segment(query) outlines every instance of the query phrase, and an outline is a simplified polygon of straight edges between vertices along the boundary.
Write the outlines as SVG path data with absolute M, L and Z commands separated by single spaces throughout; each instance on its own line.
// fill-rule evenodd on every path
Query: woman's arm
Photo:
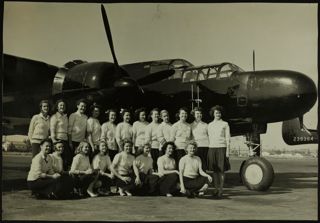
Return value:
M 68 135 L 69 145 L 72 149 L 73 146 L 72 145 L 72 130 L 74 125 L 75 119 L 75 115 L 72 113 L 69 118 L 68 123 Z M 75 149 L 74 147 L 73 149 Z
M 116 128 L 116 132 L 115 136 L 117 144 L 118 144 L 119 150 L 120 152 L 123 151 L 121 136 L 121 126 L 119 123 L 118 126 Z
M 31 120 L 30 123 L 28 131 L 28 137 L 30 141 L 31 141 L 35 126 L 36 116 L 37 115 L 34 115 Z
M 56 137 L 56 133 L 55 135 L 56 131 L 57 119 L 55 115 L 53 115 L 52 117 L 51 115 L 50 122 L 50 135 L 53 142 L 56 142 L 57 141 Z
M 228 124 L 227 122 L 225 130 L 226 144 L 226 157 L 229 157 L 230 147 L 230 137 L 231 139 L 230 134 L 230 128 Z
M 212 182 L 212 177 L 210 175 L 203 171 L 202 166 L 202 162 L 200 158 L 198 160 L 199 170 L 199 174 L 204 177 L 207 177 L 210 183 Z
M 186 193 L 186 190 L 184 185 L 183 176 L 184 171 L 185 167 L 185 164 L 184 159 L 181 159 L 179 163 L 179 178 L 181 190 L 180 189 L 181 193 Z
M 135 184 L 138 185 L 142 184 L 141 183 L 140 177 L 139 174 L 139 170 L 137 166 L 140 161 L 134 160 L 133 164 L 133 168 L 135 176 L 136 176 L 135 180 Z

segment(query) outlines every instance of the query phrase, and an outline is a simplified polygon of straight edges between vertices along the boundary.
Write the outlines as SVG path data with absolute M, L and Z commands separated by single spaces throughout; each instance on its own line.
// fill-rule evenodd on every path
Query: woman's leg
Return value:
M 178 179 L 178 175 L 175 173 L 171 173 L 173 174 L 169 174 L 165 175 L 159 179 L 160 195 L 164 195 L 173 193 L 177 190 L 176 186 Z
M 197 154 L 200 158 L 202 163 L 202 168 L 205 172 L 207 169 L 207 161 L 208 147 L 199 147 L 197 150 Z
M 53 192 L 55 192 L 57 185 L 58 182 L 57 179 L 47 178 L 41 178 L 34 181 L 28 181 L 28 186 L 31 191 L 42 196 L 47 197 Z
M 159 149 L 152 148 L 151 151 L 151 156 L 153 160 L 153 167 L 154 171 L 157 171 L 158 170 L 157 161 L 157 160 L 159 156 Z
M 206 183 L 207 185 L 207 178 L 206 178 L 202 176 L 197 176 L 199 177 L 192 179 L 194 178 L 183 177 L 185 188 L 189 190 L 192 193 L 197 192 L 201 189 L 203 189 L 203 187 Z

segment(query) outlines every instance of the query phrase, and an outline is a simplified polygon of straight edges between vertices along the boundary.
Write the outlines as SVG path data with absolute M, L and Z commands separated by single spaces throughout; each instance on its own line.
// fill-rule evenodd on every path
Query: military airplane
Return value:
M 41 99 L 48 98 L 53 102 L 63 97 L 69 106 L 68 113 L 75 110 L 75 101 L 81 98 L 87 99 L 89 103 L 96 102 L 108 108 L 112 107 L 121 108 L 126 107 L 134 109 L 143 106 L 149 109 L 156 107 L 169 109 L 170 113 L 174 114 L 179 107 L 186 106 L 191 109 L 196 106 L 200 106 L 207 111 L 217 103 L 225 107 L 225 119 L 229 122 L 232 136 L 245 135 L 249 151 L 249 158 L 242 163 L 240 170 L 242 182 L 251 190 L 267 190 L 272 184 L 274 177 L 274 171 L 272 165 L 265 158 L 261 157 L 260 134 L 266 133 L 268 123 L 283 122 L 282 129 L 283 140 L 288 144 L 293 145 L 311 143 L 318 143 L 318 131 L 305 128 L 303 121 L 303 115 L 311 109 L 317 100 L 317 89 L 313 81 L 306 75 L 295 71 L 281 70 L 245 71 L 236 65 L 228 62 L 207 65 L 197 66 L 183 59 L 169 59 L 121 65 L 118 64 L 113 44 L 111 32 L 105 8 L 101 4 L 101 12 L 107 37 L 114 62 L 88 62 L 80 60 L 75 60 L 68 62 L 62 67 L 57 67 L 41 62 L 6 54 L 3 58 L 4 62 L 4 77 L 3 114 L 2 125 L 5 133 L 19 132 L 26 133 L 26 129 L 33 114 L 38 112 L 37 105 Z M 204 118 L 209 122 L 209 118 L 206 112 Z

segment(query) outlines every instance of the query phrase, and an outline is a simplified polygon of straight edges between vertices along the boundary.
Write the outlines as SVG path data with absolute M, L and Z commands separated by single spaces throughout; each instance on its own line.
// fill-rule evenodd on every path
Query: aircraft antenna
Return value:
M 253 71 L 255 71 L 255 50 L 253 50 Z

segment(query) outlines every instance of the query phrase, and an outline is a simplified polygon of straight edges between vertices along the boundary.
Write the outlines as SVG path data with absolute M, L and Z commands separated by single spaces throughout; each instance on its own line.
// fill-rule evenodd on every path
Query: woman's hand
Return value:
M 177 170 L 176 170 L 173 172 L 179 175 L 179 171 Z
M 209 174 L 207 177 L 209 182 L 211 183 L 213 179 L 212 178 Z
M 85 174 L 90 175 L 88 174 L 92 174 L 92 169 L 89 169 L 85 171 Z
M 129 183 L 131 180 L 131 178 L 126 176 L 122 176 L 120 179 L 126 183 Z
M 138 177 L 136 177 L 135 182 L 136 185 L 138 185 L 142 184 L 140 178 Z
M 186 193 L 186 190 L 184 186 L 181 186 L 181 188 L 180 192 L 184 194 Z
M 60 177 L 61 175 L 58 173 L 54 173 L 52 176 L 53 179 L 56 179 Z
M 41 173 L 40 176 L 42 178 L 46 178 L 47 176 L 47 174 L 45 173 Z

